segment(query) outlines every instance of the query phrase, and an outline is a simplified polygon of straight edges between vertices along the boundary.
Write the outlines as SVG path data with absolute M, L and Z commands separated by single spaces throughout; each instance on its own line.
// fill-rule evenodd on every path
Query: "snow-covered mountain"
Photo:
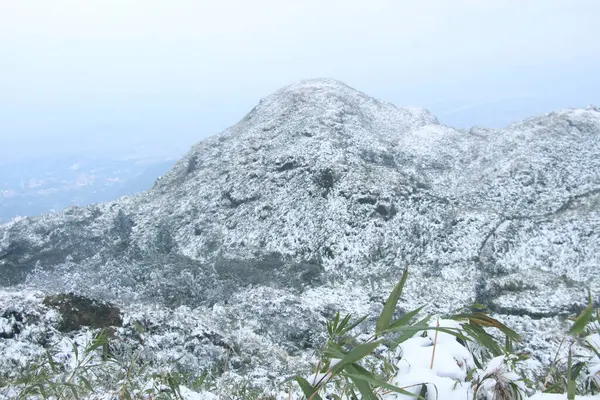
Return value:
M 574 313 L 585 301 L 589 287 L 597 298 L 600 282 L 600 112 L 597 108 L 566 110 L 532 118 L 500 130 L 475 128 L 465 131 L 443 126 L 426 109 L 399 107 L 372 98 L 335 80 L 319 79 L 292 84 L 265 98 L 235 126 L 194 146 L 151 190 L 115 201 L 11 222 L 0 226 L 0 285 L 32 288 L 50 292 L 72 291 L 117 302 L 125 308 L 156 304 L 161 307 L 194 307 L 206 322 L 229 336 L 244 332 L 289 353 L 309 348 L 319 341 L 323 318 L 338 309 L 360 314 L 381 309 L 383 300 L 407 264 L 411 273 L 402 305 L 409 308 L 428 303 L 431 311 L 448 312 L 476 302 L 485 304 L 517 329 L 541 331 L 524 345 L 544 358 L 563 316 Z

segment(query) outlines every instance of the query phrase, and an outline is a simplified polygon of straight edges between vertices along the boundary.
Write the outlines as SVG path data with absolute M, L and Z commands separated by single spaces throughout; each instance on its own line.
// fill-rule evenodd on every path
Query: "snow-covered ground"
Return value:
M 151 367 L 137 384 L 140 388 L 162 386 L 150 377 L 153 372 L 172 371 L 176 364 L 179 372 L 199 372 L 212 368 L 219 359 L 223 367 L 216 379 L 202 388 L 189 389 L 182 382 L 181 395 L 188 400 L 211 400 L 247 385 L 257 391 L 278 398 L 301 399 L 300 388 L 292 385 L 280 386 L 281 381 L 295 374 L 304 374 L 312 369 L 315 354 L 313 350 L 298 351 L 292 356 L 286 348 L 255 333 L 252 326 L 239 326 L 234 337 L 207 327 L 219 325 L 219 319 L 224 317 L 222 307 L 191 309 L 185 306 L 170 310 L 162 307 L 132 306 L 124 310 L 123 327 L 117 328 L 110 345 L 125 359 L 135 354 Z M 398 370 L 389 383 L 419 395 L 423 384 L 427 385 L 427 400 L 472 399 L 476 388 L 480 399 L 490 400 L 497 399 L 495 391 L 513 382 L 527 399 L 566 399 L 566 395 L 534 393 L 535 387 L 525 384 L 523 377 L 537 364 L 530 361 L 517 361 L 515 356 L 501 356 L 491 359 L 481 369 L 477 369 L 471 351 L 450 334 L 428 330 L 405 341 L 389 356 L 396 364 Z M 53 349 L 54 359 L 70 369 L 75 367 L 77 358 L 73 344 L 83 350 L 93 337 L 93 331 L 86 328 L 65 335 L 56 328 L 60 318 L 55 311 L 42 304 L 43 293 L 34 291 L 1 291 L 0 299 L 0 334 L 5 334 L 0 341 L 0 377 L 14 377 L 31 366 L 33 361 L 44 355 L 46 349 Z M 92 383 L 98 389 L 89 399 L 106 400 L 113 399 L 120 380 L 105 382 L 101 379 Z M 600 361 L 597 356 L 583 352 L 583 357 L 589 363 L 585 375 L 600 380 Z M 460 330 L 461 324 L 455 320 L 433 319 L 431 325 Z M 0 389 L 0 399 L 10 399 L 18 392 L 14 389 Z M 600 350 L 600 336 L 596 333 L 587 337 L 587 342 Z M 388 392 L 382 398 L 392 400 L 409 399 L 409 397 Z M 105 374 L 119 375 L 119 369 L 115 366 L 107 369 Z M 598 395 L 592 397 L 578 396 L 577 399 L 599 399 Z M 285 306 L 279 303 L 279 310 L 285 313 Z

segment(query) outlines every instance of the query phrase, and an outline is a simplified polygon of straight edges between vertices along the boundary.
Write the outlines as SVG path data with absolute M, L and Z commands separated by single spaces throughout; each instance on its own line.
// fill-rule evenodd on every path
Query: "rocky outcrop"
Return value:
M 42 304 L 55 309 L 59 312 L 60 322 L 57 329 L 62 332 L 68 332 L 80 330 L 82 327 L 97 328 L 117 327 L 122 325 L 122 317 L 118 308 L 108 303 L 91 299 L 71 293 L 48 296 L 44 298 Z

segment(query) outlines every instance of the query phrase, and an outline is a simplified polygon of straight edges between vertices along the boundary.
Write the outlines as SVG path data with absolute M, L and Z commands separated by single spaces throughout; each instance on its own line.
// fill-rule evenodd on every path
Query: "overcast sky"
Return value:
M 462 127 L 477 125 L 499 127 L 521 118 L 561 108 L 600 104 L 600 0 L 300 0 L 0 0 L 0 156 L 23 157 L 36 153 L 106 151 L 116 152 L 137 147 L 141 152 L 178 151 L 239 121 L 262 97 L 295 80 L 318 77 L 333 77 L 369 94 L 402 105 L 426 106 L 445 123 Z

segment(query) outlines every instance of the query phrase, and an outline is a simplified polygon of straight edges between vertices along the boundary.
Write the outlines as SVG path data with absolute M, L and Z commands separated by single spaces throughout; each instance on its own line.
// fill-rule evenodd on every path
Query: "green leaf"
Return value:
M 295 378 L 302 390 L 306 398 L 309 399 L 311 398 L 315 400 L 322 400 L 320 396 L 316 393 L 316 388 L 313 388 L 311 384 L 305 379 L 301 377 L 297 376 Z
M 423 384 L 420 392 L 419 397 L 425 399 L 427 398 L 428 391 L 427 386 L 427 384 Z
M 363 380 L 350 377 L 350 379 L 361 394 L 361 399 L 364 400 L 375 400 L 378 398 L 377 397 L 373 392 L 368 382 L 367 382 Z M 355 395 L 354 398 L 358 398 Z
M 345 356 L 345 354 L 342 349 L 338 344 L 333 342 L 329 342 L 327 347 L 324 352 L 323 355 L 328 358 L 341 359 Z
M 131 396 L 128 390 L 124 388 L 120 393 L 120 396 L 126 400 L 132 400 Z M 152 392 L 154 391 L 152 389 L 148 389 Z
M 583 333 L 593 314 L 593 304 L 590 302 L 588 305 L 580 314 L 576 319 L 569 331 L 569 334 L 574 335 Z
M 340 333 L 348 323 L 351 317 L 351 314 L 347 314 L 343 319 L 338 325 L 336 328 L 336 331 L 339 335 L 339 331 Z
M 374 342 L 361 344 L 357 346 L 351 351 L 344 355 L 344 357 L 336 364 L 331 368 L 332 374 L 335 375 L 341 371 L 346 365 L 351 364 L 365 357 L 373 352 L 381 343 L 378 341 Z
M 425 307 L 423 306 L 422 306 L 418 308 L 405 314 L 400 317 L 390 325 L 389 329 L 392 329 L 397 327 L 402 326 L 408 325 L 411 320 Z
M 405 332 L 413 334 L 420 331 L 437 331 L 446 333 L 465 341 L 471 341 L 469 338 L 462 334 L 460 330 L 456 328 L 436 327 L 432 327 L 421 325 L 422 326 L 415 325 L 413 326 L 400 326 L 392 329 L 392 328 L 388 329 L 386 332 L 390 333 L 395 332 Z
M 475 341 L 486 348 L 495 356 L 499 356 L 503 354 L 503 351 L 493 337 L 489 334 L 479 325 L 469 323 L 462 325 L 466 333 L 470 335 L 473 339 Z
M 44 387 L 41 383 L 39 386 L 39 391 L 43 398 L 46 399 L 49 397 L 46 392 Z
M 368 316 L 366 315 L 360 318 L 349 326 L 344 329 L 341 331 L 340 331 L 339 335 L 342 336 L 352 330 L 357 326 L 367 319 Z
M 496 328 L 515 341 L 520 341 L 523 339 L 516 332 L 509 328 L 504 324 L 497 320 L 482 312 L 472 312 L 474 313 L 463 314 L 459 314 L 449 317 L 450 319 L 459 320 L 464 319 L 468 319 L 470 323 L 474 325 L 478 325 L 484 327 L 491 327 Z
M 511 387 L 512 391 L 515 396 L 516 399 L 519 400 L 523 399 L 523 394 L 521 390 L 518 385 L 514 382 L 510 382 L 509 385 Z
M 72 345 L 73 351 L 75 355 L 75 359 L 77 360 L 79 358 L 78 353 L 78 347 L 76 343 L 77 342 L 72 342 Z
M 75 399 L 79 399 L 79 397 L 76 386 L 72 384 L 68 383 L 64 383 L 64 385 L 70 389 L 73 394 L 75 398 Z
M 376 335 L 378 335 L 385 330 L 388 329 L 391 323 L 393 315 L 399 299 L 401 295 L 408 276 L 408 268 L 406 267 L 400 280 L 394 288 L 390 294 L 385 304 L 382 312 L 376 324 Z
M 405 331 L 395 339 L 389 344 L 391 349 L 395 348 L 402 343 L 414 336 L 415 331 L 411 332 L 409 331 Z M 411 326 L 413 328 L 420 328 L 422 327 L 426 329 L 428 328 L 428 323 L 431 318 L 430 314 Z
M 133 324 L 133 325 L 136 331 L 140 334 L 144 333 L 145 329 L 143 327 L 138 321 L 134 321 Z
M 572 373 L 572 350 L 573 349 L 569 348 L 568 360 L 567 383 L 567 399 L 569 400 L 573 400 L 575 399 L 576 391 L 576 382 L 573 378 Z
M 88 380 L 84 377 L 80 377 L 80 378 L 83 383 L 85 387 L 88 391 L 93 392 L 94 390 L 92 386 Z
M 85 348 L 84 353 L 86 356 L 93 352 L 97 349 L 104 346 L 104 344 L 108 344 L 108 338 L 107 333 L 105 330 L 101 330 L 101 331 L 97 333 L 90 344 Z
M 361 380 L 366 382 L 376 387 L 381 387 L 391 391 L 412 397 L 420 397 L 415 394 L 405 390 L 401 388 L 390 384 L 376 377 L 371 373 L 358 365 L 354 364 L 346 366 L 344 375 L 350 377 L 353 381 L 357 380 Z
M 48 361 L 49 364 L 53 373 L 57 374 L 57 365 L 55 361 L 54 360 L 52 355 L 48 349 L 46 349 L 46 354 Z
M 514 349 L 512 340 L 509 336 L 505 336 L 505 348 L 507 352 L 511 354 L 514 353 Z
M 332 327 L 333 331 L 335 331 L 337 330 L 337 326 L 339 322 L 340 316 L 340 314 L 339 310 L 336 314 L 335 318 L 333 322 Z

